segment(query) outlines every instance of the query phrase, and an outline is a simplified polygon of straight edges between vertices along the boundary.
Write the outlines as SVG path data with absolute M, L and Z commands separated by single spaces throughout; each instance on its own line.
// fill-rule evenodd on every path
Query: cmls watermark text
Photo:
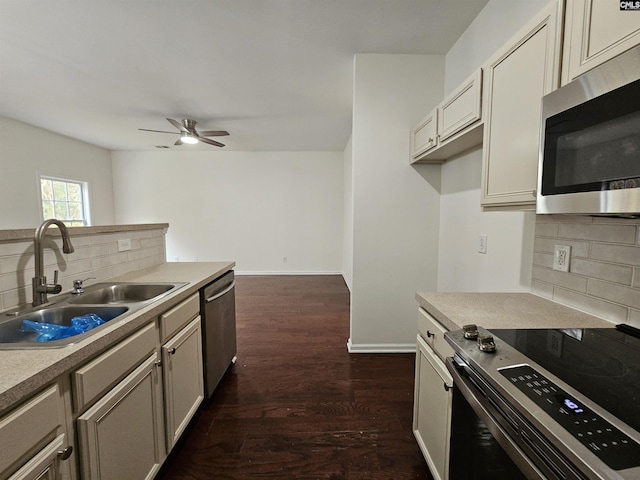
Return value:
M 640 1 L 620 1 L 620 10 L 635 10 L 640 11 Z

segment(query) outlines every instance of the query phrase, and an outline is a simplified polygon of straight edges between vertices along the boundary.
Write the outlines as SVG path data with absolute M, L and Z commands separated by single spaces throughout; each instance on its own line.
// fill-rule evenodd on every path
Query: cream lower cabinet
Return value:
M 82 479 L 119 480 L 140 480 L 153 478 L 159 469 L 165 456 L 164 439 L 162 390 L 160 380 L 157 355 L 155 352 L 115 387 L 106 394 L 92 407 L 77 419 L 79 446 L 81 450 Z
M 33 457 L 18 471 L 9 478 L 9 480 L 54 480 L 68 478 L 64 473 L 62 469 L 62 461 L 68 459 L 71 452 L 66 444 L 65 435 L 60 435 Z
M 560 23 L 562 2 L 552 2 L 543 10 L 513 38 L 491 57 L 483 69 L 485 73 L 485 87 L 483 91 L 483 114 L 484 120 L 483 145 L 483 165 L 481 205 L 485 210 L 498 207 L 507 208 L 529 209 L 534 208 L 539 150 L 539 135 L 542 97 L 558 87 L 560 60 Z
M 162 347 L 162 362 L 163 366 L 167 443 L 167 451 L 172 448 L 196 412 L 204 397 L 201 325 L 201 318 L 198 316 Z
M 445 329 L 432 317 L 424 309 L 419 309 L 415 376 L 413 424 L 414 435 L 435 480 L 448 480 L 449 453 L 452 395 L 452 389 L 453 381 L 444 364 L 444 359 L 454 353 L 444 338 Z
M 0 478 L 14 480 L 51 479 L 72 479 L 71 458 L 73 450 L 67 441 L 65 408 L 61 385 L 55 384 L 24 403 L 0 419 Z
M 563 85 L 574 79 L 578 76 L 640 43 L 640 12 L 632 10 L 620 10 L 620 2 L 605 0 L 567 0 L 565 20 L 565 31 L 563 51 L 562 80 Z

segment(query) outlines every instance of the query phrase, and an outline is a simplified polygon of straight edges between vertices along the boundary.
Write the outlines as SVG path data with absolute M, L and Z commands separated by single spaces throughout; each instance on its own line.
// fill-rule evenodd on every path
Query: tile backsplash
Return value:
M 538 215 L 536 219 L 531 292 L 615 323 L 628 323 L 640 328 L 640 219 L 624 219 L 597 217 L 553 215 Z M 569 273 L 557 271 L 552 269 L 555 245 L 571 245 Z
M 75 252 L 66 255 L 62 251 L 62 241 L 56 229 L 52 228 L 54 235 L 47 234 L 45 238 L 44 260 L 45 274 L 49 282 L 53 282 L 54 270 L 59 270 L 59 280 L 63 292 L 70 290 L 74 279 L 96 278 L 86 282 L 87 285 L 138 270 L 165 263 L 166 259 L 165 237 L 167 229 L 167 224 L 155 224 L 147 226 L 126 226 L 69 228 L 70 236 Z M 27 235 L 27 231 L 1 231 L 4 235 L 0 237 L 0 311 L 32 303 L 31 285 L 35 267 L 33 234 Z M 131 250 L 118 252 L 118 240 L 131 239 Z

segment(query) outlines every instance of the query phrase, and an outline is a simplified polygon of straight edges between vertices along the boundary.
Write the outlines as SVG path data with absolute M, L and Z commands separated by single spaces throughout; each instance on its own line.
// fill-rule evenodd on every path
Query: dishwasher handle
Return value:
M 235 278 L 232 283 L 226 288 L 222 291 L 213 295 L 205 300 L 205 303 L 209 303 L 219 298 L 224 295 L 230 291 L 234 288 L 236 283 Z

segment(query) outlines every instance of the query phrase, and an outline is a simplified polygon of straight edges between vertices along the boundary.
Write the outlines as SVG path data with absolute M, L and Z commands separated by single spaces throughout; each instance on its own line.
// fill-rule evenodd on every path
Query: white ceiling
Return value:
M 154 150 L 157 144 L 179 149 L 218 149 L 207 145 L 172 147 L 178 135 L 142 132 L 137 128 L 174 130 L 164 117 L 197 119 L 200 130 L 227 129 L 232 135 L 218 139 L 227 145 L 223 150 L 290 151 L 343 151 L 351 131 L 353 59 L 354 53 L 445 54 L 488 0 L 13 0 L 0 0 L 0 115 L 14 119 L 113 150 Z

